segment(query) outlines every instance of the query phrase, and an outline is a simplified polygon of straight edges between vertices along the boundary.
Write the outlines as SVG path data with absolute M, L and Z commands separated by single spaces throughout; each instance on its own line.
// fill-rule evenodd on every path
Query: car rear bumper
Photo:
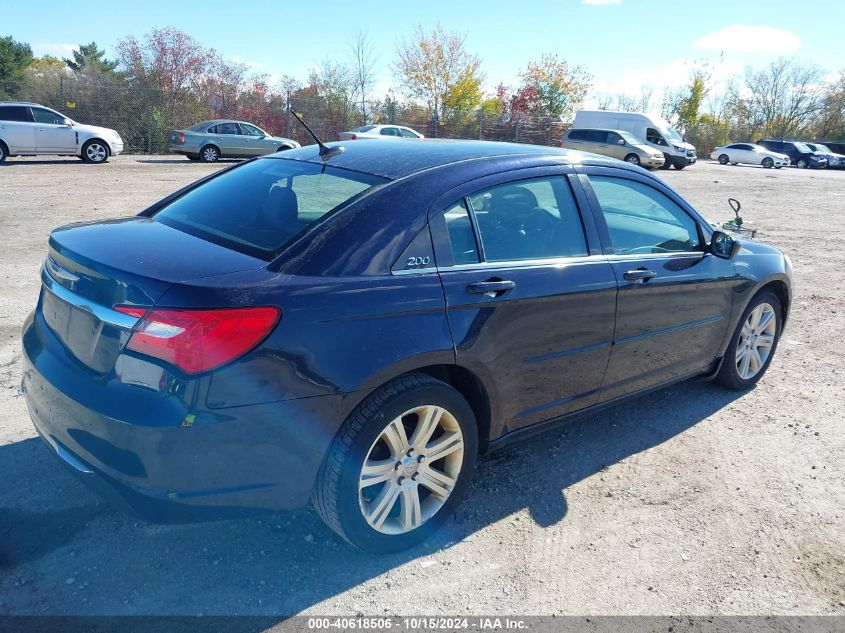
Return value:
M 174 404 L 166 416 L 160 402 L 167 394 L 136 386 L 120 385 L 124 389 L 136 389 L 122 419 L 98 404 L 114 398 L 104 392 L 109 376 L 95 379 L 63 348 L 36 310 L 25 323 L 23 335 L 24 365 L 21 389 L 36 429 L 55 455 L 85 483 L 118 506 L 152 520 L 164 521 L 223 516 L 258 510 L 280 510 L 297 508 L 307 505 L 322 458 L 343 418 L 334 423 L 344 395 L 326 396 L 194 412 Z M 132 417 L 143 419 L 146 411 L 150 416 L 141 423 L 126 421 Z
M 194 156 L 198 156 L 199 152 L 199 148 L 186 145 L 182 144 L 176 144 L 170 143 L 167 147 L 169 152 L 178 154 Z

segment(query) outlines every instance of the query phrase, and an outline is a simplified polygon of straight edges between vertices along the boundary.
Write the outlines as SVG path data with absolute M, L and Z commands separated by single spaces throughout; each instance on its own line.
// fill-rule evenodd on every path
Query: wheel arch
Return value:
M 83 155 L 85 146 L 90 143 L 95 141 L 99 141 L 105 148 L 110 158 L 112 154 L 111 148 L 108 142 L 103 139 L 99 137 L 94 136 L 85 140 L 80 146 L 80 156 Z
M 1 138 L 0 139 L 0 145 L 4 150 L 7 158 L 10 154 L 9 147 L 7 143 Z

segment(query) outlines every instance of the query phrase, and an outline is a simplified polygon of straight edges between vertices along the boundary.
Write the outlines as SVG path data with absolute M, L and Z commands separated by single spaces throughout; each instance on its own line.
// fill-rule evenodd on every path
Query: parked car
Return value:
M 823 168 L 827 166 L 827 159 L 820 154 L 812 150 L 804 143 L 792 141 L 785 141 L 770 139 L 762 139 L 756 143 L 771 151 L 789 156 L 791 164 L 800 168 Z
M 825 141 L 824 143 L 826 147 L 827 147 L 834 152 L 845 156 L 845 143 L 841 142 L 829 141 Z
M 627 132 L 620 130 L 588 129 L 571 129 L 564 135 L 561 146 L 566 148 L 590 152 L 619 159 L 635 165 L 639 165 L 650 169 L 662 167 L 665 161 L 662 153 L 647 146 L 642 140 Z
M 759 381 L 772 361 L 791 303 L 791 265 L 778 249 L 718 231 L 660 179 L 625 162 L 569 150 L 493 142 L 396 139 L 377 143 L 347 143 L 344 151 L 327 152 L 313 145 L 239 164 L 193 183 L 130 218 L 67 225 L 51 233 L 38 304 L 23 326 L 23 393 L 37 430 L 56 455 L 78 476 L 118 503 L 155 518 L 186 512 L 298 508 L 312 501 L 325 523 L 350 542 L 370 551 L 395 551 L 418 543 L 449 518 L 468 484 L 479 454 L 580 413 L 694 376 L 709 376 L 730 389 L 747 389 Z
M 814 142 L 813 143 L 807 142 L 806 145 L 813 151 L 827 159 L 827 167 L 832 168 L 845 168 L 845 155 L 837 153 L 827 146 L 827 145 Z
M 8 156 L 28 156 L 45 155 L 76 156 L 89 163 L 102 163 L 123 151 L 124 145 L 120 135 L 112 129 L 78 123 L 56 111 L 36 103 L 20 102 L 0 102 L 0 163 Z
M 786 155 L 771 151 L 761 145 L 746 143 L 736 143 L 728 145 L 717 147 L 710 153 L 710 158 L 717 161 L 723 165 L 730 163 L 735 165 L 740 163 L 745 164 L 761 165 L 766 168 L 790 166 L 790 158 Z
M 253 124 L 237 120 L 220 119 L 201 122 L 183 130 L 175 130 L 171 132 L 168 147 L 169 151 L 184 155 L 189 159 L 205 162 L 215 162 L 222 158 L 249 158 L 301 147 L 299 143 L 292 139 L 273 136 Z
M 399 138 L 421 139 L 425 137 L 422 134 L 408 127 L 395 125 L 366 125 L 350 131 L 341 132 L 336 135 L 337 140 L 355 140 L 392 138 L 401 137 Z
M 622 130 L 629 132 L 638 139 L 644 139 L 647 146 L 662 153 L 665 159 L 662 168 L 667 169 L 674 165 L 676 169 L 682 169 L 695 163 L 697 159 L 695 147 L 689 143 L 667 122 L 659 116 L 641 113 L 580 110 L 576 114 L 572 127 L 576 129 L 597 129 Z

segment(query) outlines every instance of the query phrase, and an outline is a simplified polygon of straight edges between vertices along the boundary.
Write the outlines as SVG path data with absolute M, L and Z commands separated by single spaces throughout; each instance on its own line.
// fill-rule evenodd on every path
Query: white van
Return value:
M 626 131 L 644 140 L 646 145 L 662 152 L 665 158 L 662 168 L 667 169 L 673 164 L 677 170 L 693 164 L 697 160 L 695 147 L 684 140 L 683 136 L 673 129 L 670 124 L 659 116 L 641 113 L 588 110 L 579 110 L 576 114 L 572 129 L 596 128 Z

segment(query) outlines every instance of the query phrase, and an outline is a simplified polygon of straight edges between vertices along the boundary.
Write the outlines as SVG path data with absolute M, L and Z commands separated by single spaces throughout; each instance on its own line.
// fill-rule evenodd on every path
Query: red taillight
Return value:
M 140 317 L 127 345 L 127 349 L 158 358 L 175 365 L 187 374 L 196 374 L 211 370 L 231 361 L 250 351 L 270 333 L 279 320 L 280 312 L 277 308 L 267 307 L 198 310 L 158 309 L 148 310 L 126 306 L 115 306 L 116 310 L 128 315 Z
M 336 141 L 340 141 L 341 140 L 340 133 L 336 133 Z
M 180 133 L 177 138 L 177 142 L 181 144 L 183 144 L 185 141 L 185 137 L 184 133 Z
M 357 140 L 357 136 L 355 134 L 351 134 L 350 140 Z

